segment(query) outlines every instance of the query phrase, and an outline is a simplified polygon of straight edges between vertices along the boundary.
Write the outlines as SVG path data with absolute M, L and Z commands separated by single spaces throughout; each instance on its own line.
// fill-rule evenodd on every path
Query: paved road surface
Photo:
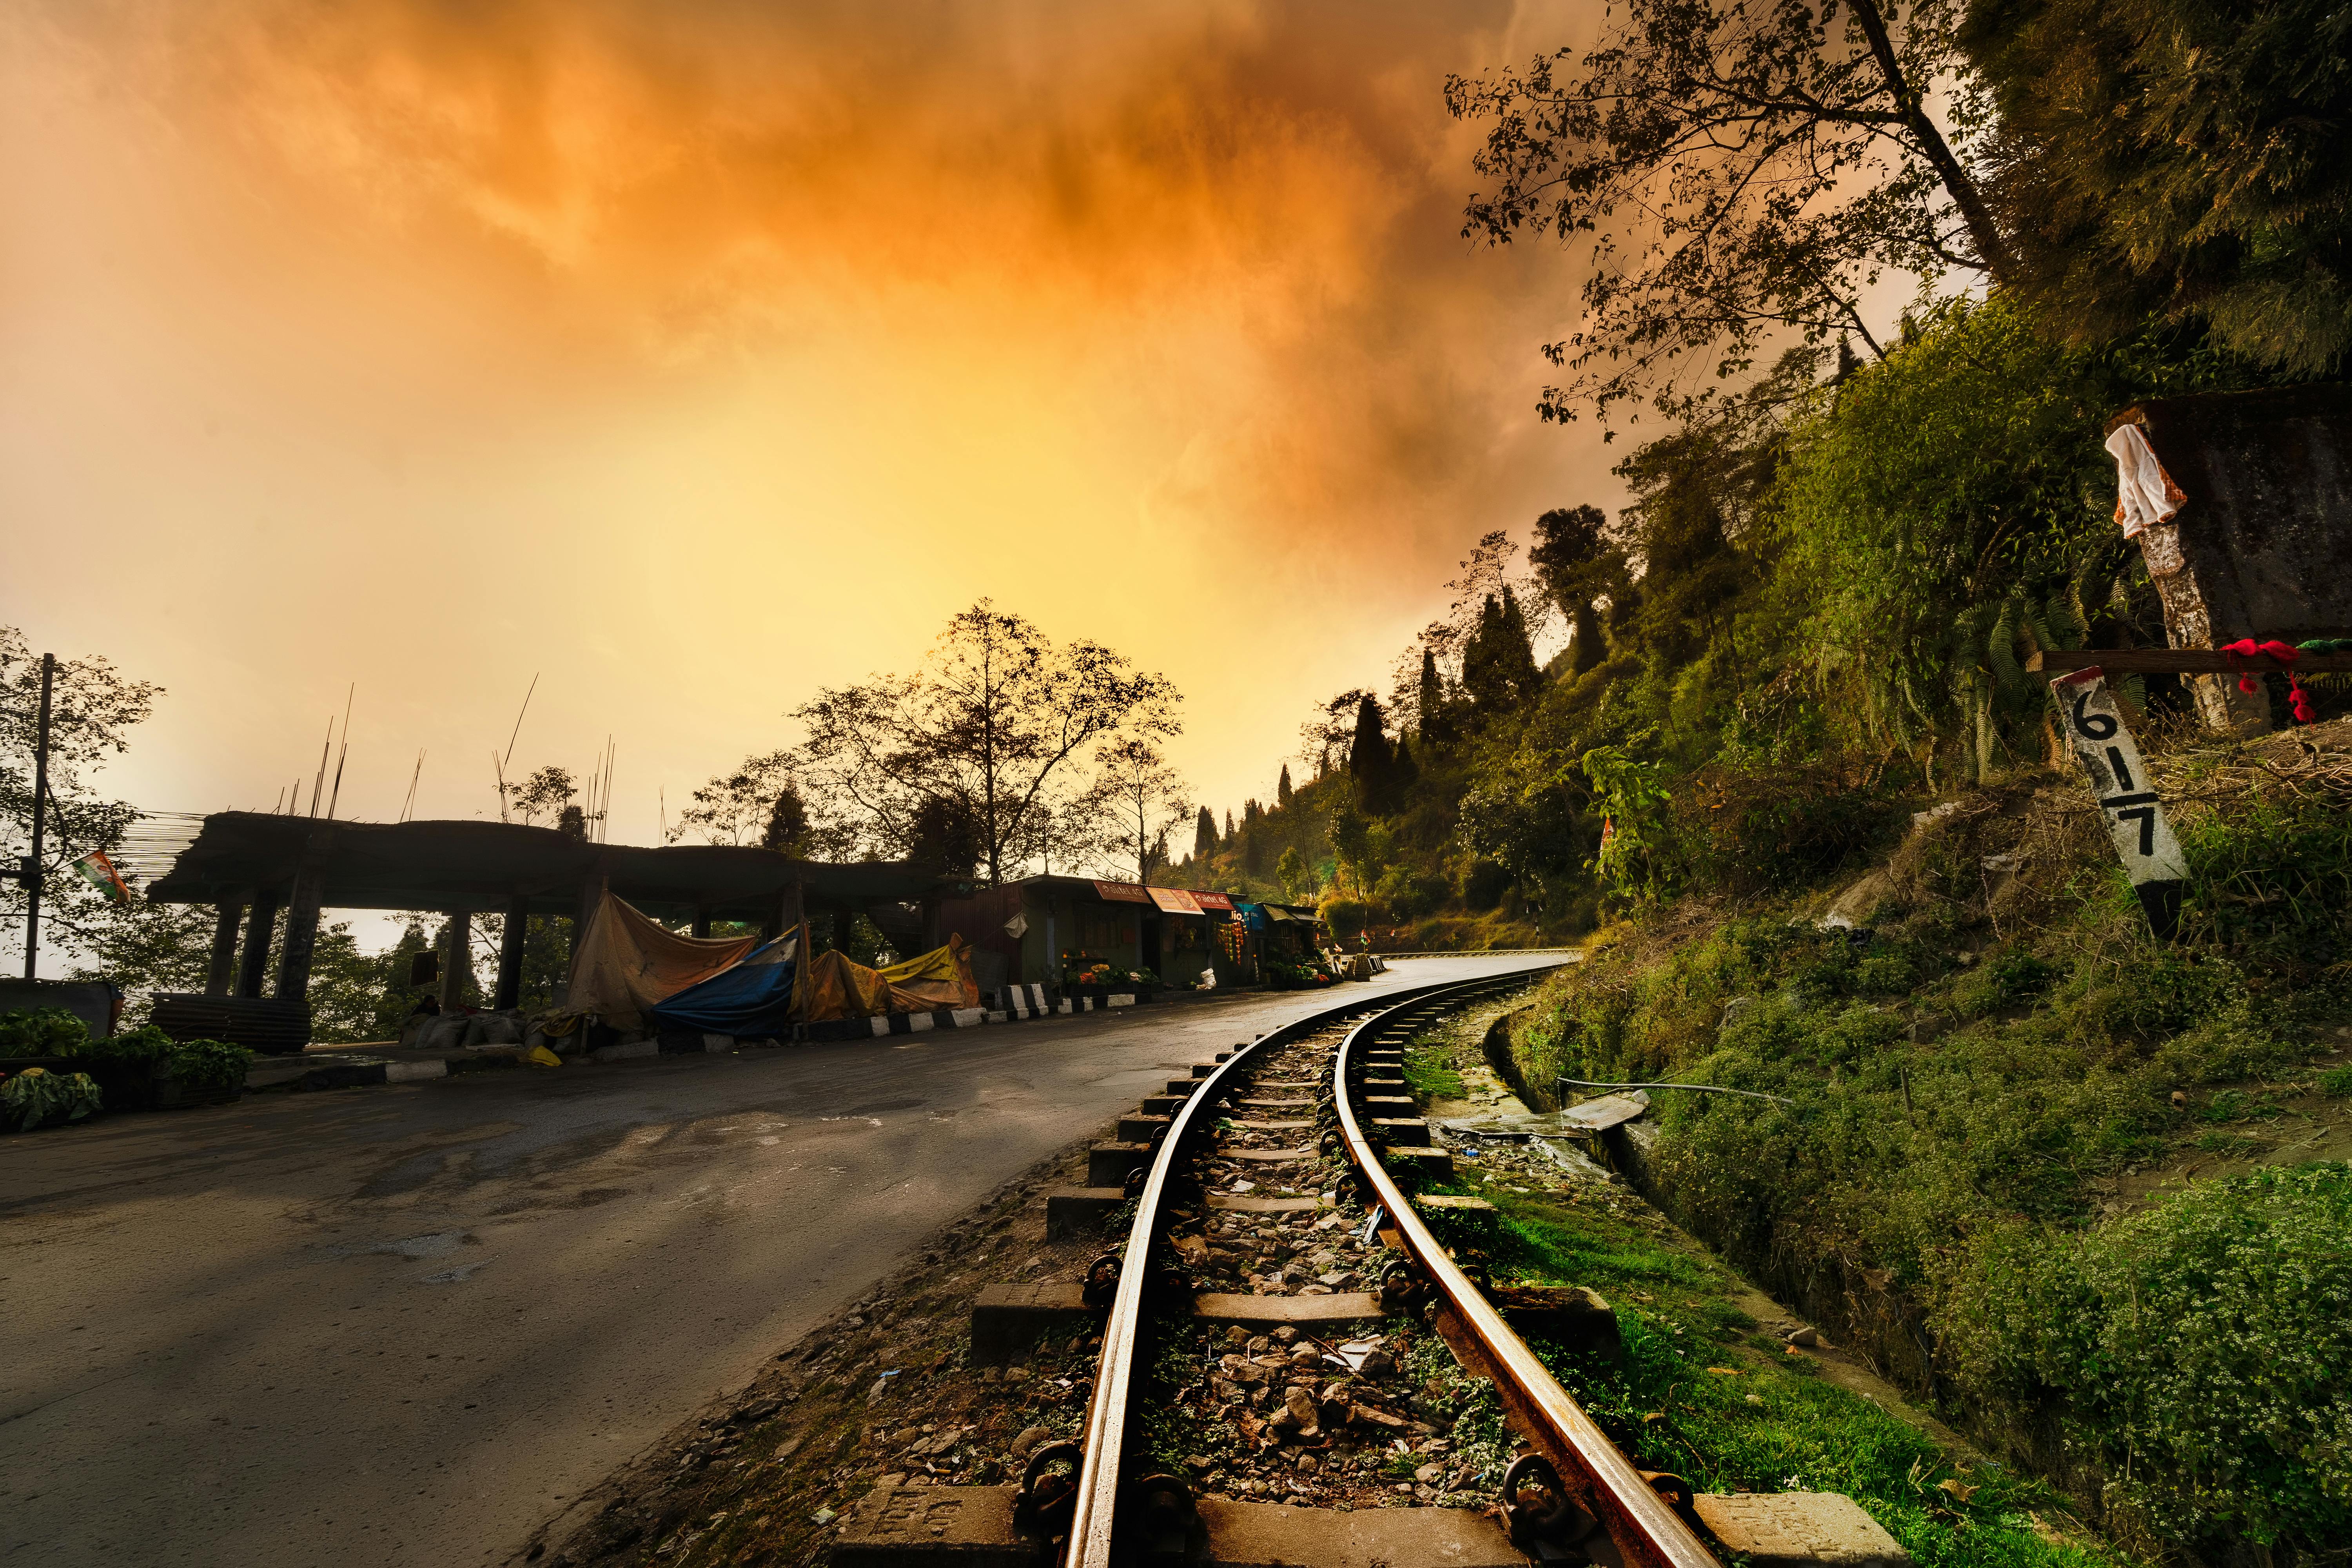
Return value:
M 1213 1050 L 1332 1002 L 1409 984 L 1522 967 L 1529 958 L 1406 961 L 1379 981 L 1330 993 L 1249 995 L 865 1043 L 499 1074 L 376 1089 L 250 1099 L 233 1108 L 127 1118 L 0 1142 L 0 1565 L 232 1564 L 244 1568 L 499 1563 L 550 1512 L 882 1277 L 937 1226 Z

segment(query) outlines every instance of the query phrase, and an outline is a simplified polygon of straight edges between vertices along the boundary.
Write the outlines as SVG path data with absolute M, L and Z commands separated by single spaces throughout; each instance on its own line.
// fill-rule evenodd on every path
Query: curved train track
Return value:
M 1492 1496 L 1510 1545 L 1533 1561 L 1714 1568 L 1717 1562 L 1689 1522 L 1690 1492 L 1677 1478 L 1639 1471 L 1565 1391 L 1438 1238 L 1391 1166 L 1443 1157 L 1403 1152 L 1427 1135 L 1402 1100 L 1401 1046 L 1419 1027 L 1473 1003 L 1529 984 L 1549 966 L 1412 991 L 1308 1016 L 1228 1054 L 1174 1106 L 1148 1165 L 1129 1180 L 1137 1212 L 1124 1243 L 1105 1253 L 1089 1272 L 1089 1301 L 1108 1310 L 1083 1441 L 1034 1455 L 1021 1496 L 1024 1520 L 1067 1568 L 1116 1568 L 1198 1556 L 1207 1531 L 1191 1480 L 1153 1459 L 1144 1405 L 1171 1397 L 1154 1380 L 1154 1356 L 1172 1353 L 1192 1280 L 1173 1277 L 1186 1263 L 1221 1256 L 1211 1241 L 1255 1235 L 1277 1256 L 1320 1243 L 1324 1259 L 1350 1246 L 1380 1279 L 1373 1316 L 1404 1314 L 1435 1331 L 1465 1370 L 1491 1378 L 1518 1453 L 1490 1489 L 1467 1497 L 1419 1487 L 1422 1500 L 1476 1507 Z M 1317 1424 L 1406 1423 L 1348 1401 L 1354 1362 L 1324 1350 L 1310 1307 L 1307 1329 L 1256 1337 L 1231 1329 L 1232 1347 L 1260 1352 L 1219 1358 L 1237 1384 L 1209 1372 L 1186 1393 L 1207 1387 L 1261 1446 L 1268 1430 L 1296 1439 Z M 1317 1160 L 1317 1186 L 1343 1160 L 1350 1208 L 1369 1213 L 1339 1231 L 1323 1198 L 1241 1199 L 1246 1174 L 1293 1168 Z M 1289 1151 L 1246 1146 L 1312 1127 L 1312 1144 Z M 1300 1292 L 1328 1295 L 1360 1279 L 1332 1272 Z M 1272 1422 L 1259 1422 L 1247 1399 L 1272 1396 Z M 1252 1286 L 1295 1301 L 1296 1268 L 1284 1286 Z M 1347 1517 L 1335 1512 L 1321 1522 L 1338 1531 Z

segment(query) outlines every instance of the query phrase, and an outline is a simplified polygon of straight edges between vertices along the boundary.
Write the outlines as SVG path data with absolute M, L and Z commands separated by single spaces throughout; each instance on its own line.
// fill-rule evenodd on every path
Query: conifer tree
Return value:
M 1291 804 L 1293 797 L 1293 787 L 1286 763 L 1281 768 L 1277 787 L 1277 803 L 1279 806 L 1286 807 Z
M 1202 805 L 1199 808 L 1196 825 L 1195 844 L 1193 853 L 1195 859 L 1204 861 L 1214 854 L 1217 845 L 1217 831 L 1214 818 L 1208 807 Z
M 1433 649 L 1423 646 L 1417 701 L 1419 736 L 1425 747 L 1445 738 L 1443 689 Z
M 1393 792 L 1393 757 L 1386 740 L 1382 714 L 1377 700 L 1367 694 L 1360 700 L 1348 764 L 1360 808 L 1370 815 L 1388 811 Z

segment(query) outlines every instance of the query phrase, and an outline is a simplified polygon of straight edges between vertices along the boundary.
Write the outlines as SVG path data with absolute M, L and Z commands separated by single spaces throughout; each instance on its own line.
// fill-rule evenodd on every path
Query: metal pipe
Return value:
M 45 847 L 44 826 L 47 798 L 47 773 L 51 721 L 55 656 L 46 653 L 42 657 L 36 755 L 36 775 L 32 806 L 32 849 L 25 868 L 24 880 L 27 892 L 24 977 L 28 981 L 37 979 L 39 921 Z
M 1794 1106 L 1797 1102 L 1792 1100 L 1767 1093 L 1715 1086 L 1673 1082 L 1622 1083 L 1591 1082 L 1561 1077 L 1555 1079 L 1556 1087 L 1565 1085 L 1586 1089 L 1670 1089 L 1733 1095 L 1764 1100 L 1786 1106 Z

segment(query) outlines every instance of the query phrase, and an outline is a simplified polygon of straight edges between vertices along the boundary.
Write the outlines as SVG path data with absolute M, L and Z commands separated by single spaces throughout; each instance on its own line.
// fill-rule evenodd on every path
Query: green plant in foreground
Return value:
M 1609 1206 L 1617 1201 L 1605 1194 L 1516 1194 L 1491 1189 L 1485 1194 L 1502 1210 L 1500 1251 L 1516 1274 L 1598 1288 L 1614 1305 L 1625 1347 L 1622 1358 L 1582 1356 L 1538 1339 L 1537 1352 L 1569 1390 L 1643 1468 L 1675 1470 L 1703 1490 L 1829 1490 L 1852 1495 L 1924 1564 L 1943 1568 L 2090 1568 L 2128 1561 L 2093 1544 L 2054 1541 L 2036 1522 L 2065 1512 L 2051 1489 L 1990 1465 L 1962 1470 L 1930 1438 L 1860 1396 L 1824 1380 L 1809 1361 L 1778 1358 L 1761 1363 L 1745 1349 L 1756 1322 L 1729 1298 L 1737 1286 L 1721 1268 L 1689 1247 L 1662 1241 Z
M 199 1087 L 226 1087 L 243 1082 L 253 1059 L 253 1052 L 245 1047 L 214 1039 L 199 1039 L 179 1043 L 173 1054 L 173 1073 L 184 1082 Z
M 82 1119 L 100 1109 L 100 1094 L 97 1086 L 85 1073 L 61 1074 L 33 1067 L 13 1074 L 0 1083 L 0 1117 L 18 1131 L 26 1131 L 40 1126 Z
M 2024 1398 L 2055 1397 L 2074 1443 L 2102 1459 L 2117 1496 L 2170 1540 L 2216 1546 L 2239 1534 L 2264 1545 L 2325 1550 L 2352 1539 L 2352 1165 L 2326 1161 L 2204 1183 L 2155 1209 L 2096 1228 L 2053 1250 L 2026 1231 L 2010 1230 L 1979 1249 L 1947 1331 L 1955 1349 Z
M 43 1007 L 0 1014 L 0 1056 L 71 1056 L 88 1038 L 88 1028 L 79 1017 L 62 1007 Z

